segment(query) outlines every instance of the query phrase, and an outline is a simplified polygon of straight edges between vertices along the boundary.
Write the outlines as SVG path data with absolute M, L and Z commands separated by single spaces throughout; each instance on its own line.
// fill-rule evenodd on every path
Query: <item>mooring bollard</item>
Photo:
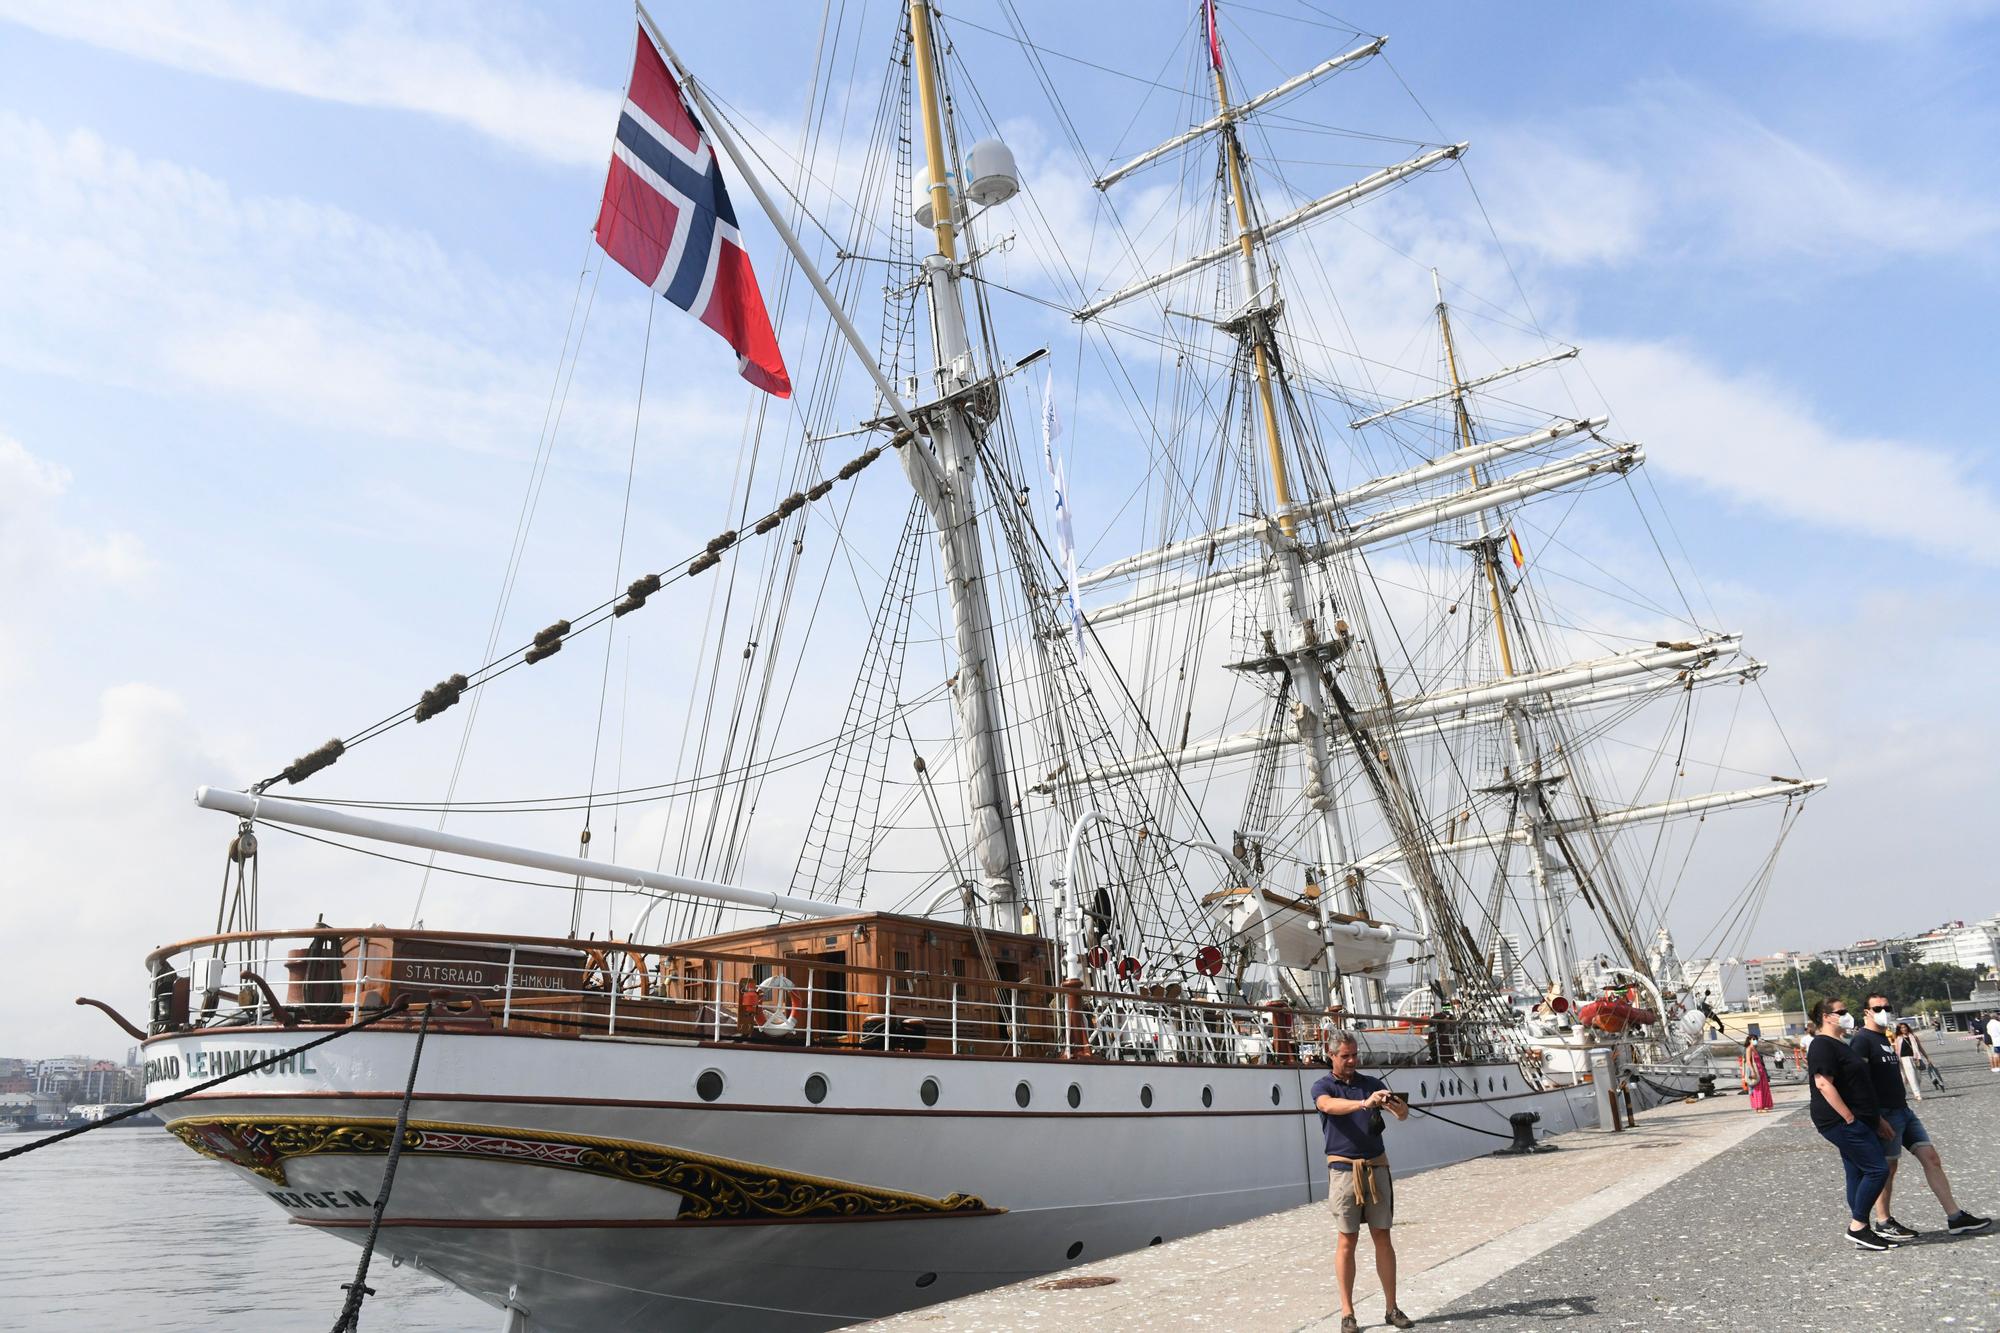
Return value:
M 1516 1112 L 1509 1117 L 1513 1138 L 1508 1146 L 1494 1151 L 1491 1155 L 1499 1156 L 1528 1154 L 1554 1150 L 1557 1145 L 1538 1143 L 1535 1136 L 1535 1128 L 1541 1118 L 1538 1112 Z

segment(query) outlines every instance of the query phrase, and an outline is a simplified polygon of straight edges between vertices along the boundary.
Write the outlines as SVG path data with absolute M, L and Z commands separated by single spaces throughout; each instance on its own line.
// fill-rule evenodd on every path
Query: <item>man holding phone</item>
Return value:
M 1312 1095 L 1324 1136 L 1330 1179 L 1329 1201 L 1337 1221 L 1335 1265 L 1342 1310 L 1341 1333 L 1359 1333 L 1353 1303 L 1357 1240 L 1362 1221 L 1368 1224 L 1385 1301 L 1387 1323 L 1399 1329 L 1409 1329 L 1415 1324 L 1396 1304 L 1396 1262 L 1391 1233 L 1393 1221 L 1393 1186 L 1383 1139 L 1385 1110 L 1399 1121 L 1408 1118 L 1408 1104 L 1379 1080 L 1359 1072 L 1357 1039 L 1349 1031 L 1334 1031 L 1327 1045 L 1330 1072 L 1313 1084 Z

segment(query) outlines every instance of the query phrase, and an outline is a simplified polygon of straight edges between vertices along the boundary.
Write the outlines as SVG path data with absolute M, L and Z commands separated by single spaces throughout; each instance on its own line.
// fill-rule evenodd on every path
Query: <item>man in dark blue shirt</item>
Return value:
M 1879 1235 L 1871 1225 L 1870 1215 L 1888 1173 L 1882 1144 L 1896 1133 L 1880 1115 L 1867 1065 L 1845 1045 L 1854 1023 L 1842 999 L 1819 999 L 1812 1004 L 1808 1017 L 1817 1033 L 1808 1047 L 1807 1061 L 1811 1087 L 1810 1114 L 1816 1130 L 1839 1150 L 1843 1162 L 1850 1219 L 1845 1235 L 1859 1250 L 1880 1251 L 1896 1248 L 1897 1241 Z
M 1312 1095 L 1324 1136 L 1329 1170 L 1329 1200 L 1337 1220 L 1335 1267 L 1342 1308 L 1342 1333 L 1359 1333 L 1352 1299 L 1360 1222 L 1366 1220 L 1374 1247 L 1377 1272 L 1384 1292 L 1387 1321 L 1397 1329 L 1413 1328 L 1413 1323 L 1396 1304 L 1396 1261 L 1391 1235 L 1393 1220 L 1393 1187 L 1383 1140 L 1384 1110 L 1401 1120 L 1408 1117 L 1407 1103 L 1379 1080 L 1358 1071 L 1358 1046 L 1352 1033 L 1337 1030 L 1327 1044 L 1330 1073 L 1313 1084 Z
M 1868 995 L 1865 1024 L 1848 1038 L 1849 1049 L 1869 1068 L 1872 1089 L 1881 1118 L 1895 1133 L 1882 1145 L 1888 1172 L 1874 1206 L 1872 1227 L 1878 1235 L 1893 1241 L 1914 1239 L 1919 1233 L 1895 1220 L 1891 1211 L 1893 1186 L 1902 1152 L 1906 1148 L 1919 1160 L 1931 1188 L 1945 1211 L 1947 1229 L 1955 1235 L 1985 1229 L 1990 1220 L 1960 1209 L 1954 1198 L 1939 1155 L 1922 1122 L 1909 1107 L 1899 1060 L 1887 1036 L 1895 1019 L 1887 997 L 1878 992 Z

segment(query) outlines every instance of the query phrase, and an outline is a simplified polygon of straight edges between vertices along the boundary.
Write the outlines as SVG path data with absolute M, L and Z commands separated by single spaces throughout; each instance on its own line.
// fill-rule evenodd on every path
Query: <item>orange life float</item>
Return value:
M 1635 1005 L 1624 999 L 1613 997 L 1606 997 L 1583 1004 L 1578 1012 L 1579 1019 L 1586 1025 L 1608 1033 L 1620 1033 L 1630 1026 L 1648 1026 L 1658 1021 L 1657 1016 L 1650 1010 Z

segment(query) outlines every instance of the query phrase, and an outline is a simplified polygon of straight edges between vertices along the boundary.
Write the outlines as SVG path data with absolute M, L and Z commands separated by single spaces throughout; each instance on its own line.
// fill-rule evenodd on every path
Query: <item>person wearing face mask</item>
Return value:
M 1878 1236 L 1894 1241 L 1914 1239 L 1919 1233 L 1895 1220 L 1890 1211 L 1894 1183 L 1903 1150 L 1907 1148 L 1920 1161 L 1929 1185 L 1945 1212 L 1947 1229 L 1955 1234 L 1977 1231 L 1989 1226 L 1989 1220 L 1965 1211 L 1956 1204 L 1939 1155 L 1919 1117 L 1909 1108 L 1900 1061 L 1888 1037 L 1894 1018 L 1885 995 L 1870 994 L 1864 1027 L 1849 1037 L 1849 1049 L 1867 1065 L 1875 1100 L 1883 1119 L 1895 1132 L 1882 1146 L 1887 1172 L 1873 1209 L 1872 1226 Z
M 1893 1128 L 1879 1113 L 1868 1065 L 1847 1046 L 1846 1038 L 1854 1023 L 1844 1001 L 1835 998 L 1815 1000 L 1808 1015 L 1817 1032 L 1808 1049 L 1807 1066 L 1810 1082 L 1810 1115 L 1816 1130 L 1839 1150 L 1843 1163 L 1850 1220 L 1844 1235 L 1859 1249 L 1877 1252 L 1896 1248 L 1896 1240 L 1878 1234 L 1871 1224 L 1871 1212 L 1889 1173 L 1882 1142 L 1895 1136 Z

